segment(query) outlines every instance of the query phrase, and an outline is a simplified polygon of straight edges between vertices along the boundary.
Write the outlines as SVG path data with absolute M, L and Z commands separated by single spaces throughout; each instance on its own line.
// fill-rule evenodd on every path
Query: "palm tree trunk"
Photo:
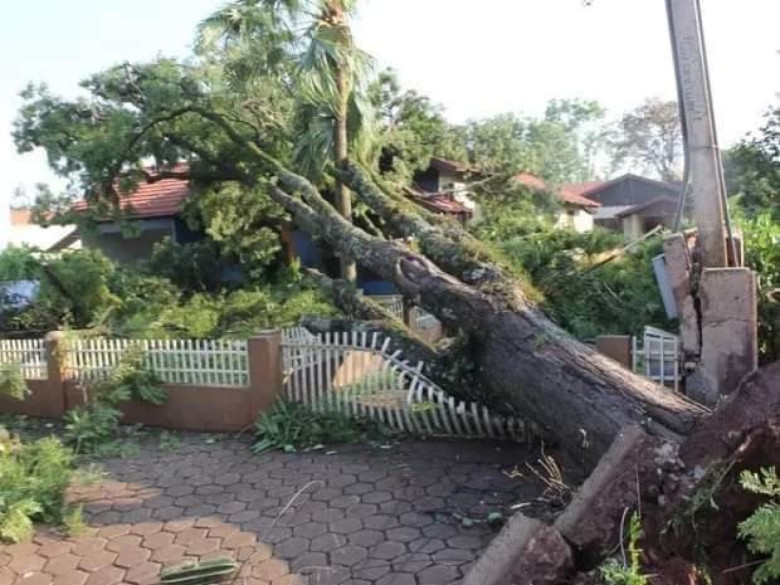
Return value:
M 339 96 L 339 100 L 334 128 L 334 159 L 337 167 L 347 161 L 348 155 L 348 143 L 347 120 L 348 102 L 350 90 L 346 72 L 343 64 L 336 66 L 334 72 Z M 352 204 L 350 192 L 341 180 L 337 180 L 335 188 L 335 201 L 336 207 L 340 214 L 345 217 L 348 221 L 352 222 Z M 353 283 L 357 280 L 356 262 L 342 254 L 341 259 L 341 278 Z

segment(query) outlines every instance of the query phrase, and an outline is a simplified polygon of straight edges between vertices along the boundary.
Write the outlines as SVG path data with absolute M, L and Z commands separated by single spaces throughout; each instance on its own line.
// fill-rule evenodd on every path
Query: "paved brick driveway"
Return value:
M 0 584 L 106 585 L 120 583 L 139 585 L 157 583 L 160 569 L 188 558 L 230 556 L 242 562 L 239 582 L 247 585 L 274 584 L 428 585 L 457 583 L 496 532 L 485 523 L 465 521 L 461 518 L 485 519 L 492 510 L 506 512 L 508 505 L 538 496 L 540 485 L 528 480 L 511 479 L 501 472 L 528 458 L 529 454 L 519 446 L 472 442 L 404 442 L 387 449 L 365 446 L 338 447 L 335 452 L 251 455 L 246 442 L 230 440 L 207 444 L 203 436 L 188 435 L 179 449 L 168 453 L 149 440 L 138 457 L 105 462 L 106 481 L 73 489 L 70 499 L 84 502 L 85 516 L 91 527 L 86 535 L 67 539 L 41 531 L 33 542 L 0 548 Z

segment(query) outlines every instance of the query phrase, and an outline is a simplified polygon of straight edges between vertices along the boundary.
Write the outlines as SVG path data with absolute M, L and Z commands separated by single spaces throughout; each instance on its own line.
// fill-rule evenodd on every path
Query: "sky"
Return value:
M 599 100 L 615 119 L 650 96 L 675 98 L 674 76 L 663 0 L 594 0 L 590 6 L 579 0 L 364 0 L 354 27 L 358 43 L 376 58 L 378 66 L 396 68 L 404 86 L 420 91 L 445 107 L 445 114 L 453 123 L 509 111 L 540 115 L 549 98 L 576 97 Z M 29 81 L 46 82 L 54 92 L 67 96 L 77 95 L 79 79 L 119 62 L 148 60 L 160 55 L 186 56 L 198 21 L 224 3 L 219 0 L 29 0 L 4 4 L 0 44 L 0 248 L 9 198 L 18 186 L 32 192 L 34 184 L 54 180 L 41 153 L 18 155 L 9 134 L 21 102 L 17 94 Z M 701 0 L 717 123 L 722 146 L 727 146 L 760 126 L 761 116 L 780 91 L 780 34 L 780 0 Z

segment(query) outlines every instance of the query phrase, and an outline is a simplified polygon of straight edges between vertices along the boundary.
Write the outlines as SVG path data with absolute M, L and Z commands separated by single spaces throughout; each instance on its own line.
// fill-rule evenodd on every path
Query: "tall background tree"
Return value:
M 238 66 L 246 66 L 270 58 L 264 37 L 270 32 L 278 47 L 297 65 L 285 72 L 294 78 L 290 85 L 295 94 L 295 119 L 294 156 L 297 168 L 305 175 L 315 180 L 320 179 L 325 162 L 343 163 L 350 154 L 358 159 L 366 145 L 365 136 L 369 131 L 372 115 L 365 92 L 366 76 L 371 59 L 354 44 L 349 21 L 357 3 L 353 0 L 238 0 L 227 5 L 202 22 L 200 29 L 201 46 L 212 47 L 220 41 L 236 45 L 235 55 Z M 352 220 L 352 199 L 345 185 L 337 178 L 333 183 L 334 200 L 337 208 L 344 217 Z M 356 266 L 353 260 L 341 258 L 341 276 L 353 282 L 356 277 Z
M 618 124 L 617 131 L 612 141 L 616 166 L 649 174 L 663 180 L 671 181 L 678 180 L 682 171 L 683 155 L 682 133 L 677 103 L 673 101 L 664 101 L 658 98 L 648 98 L 644 103 L 624 115 Z

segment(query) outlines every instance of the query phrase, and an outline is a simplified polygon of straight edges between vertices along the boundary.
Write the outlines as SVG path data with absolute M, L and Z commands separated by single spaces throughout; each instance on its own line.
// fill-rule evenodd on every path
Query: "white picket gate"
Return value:
M 373 419 L 397 430 L 425 436 L 507 438 L 521 441 L 529 439 L 529 425 L 521 419 L 493 414 L 489 409 L 474 402 L 461 401 L 450 396 L 423 375 L 423 363 L 412 365 L 405 361 L 399 351 L 389 352 L 390 340 L 377 334 L 355 333 L 338 333 L 315 336 L 294 328 L 283 333 L 282 346 L 285 396 L 290 400 L 304 404 L 315 410 L 331 409 L 353 416 Z
M 632 350 L 633 370 L 658 383 L 672 387 L 675 391 L 679 390 L 680 378 L 680 352 L 678 336 L 657 328 L 646 326 L 643 334 L 641 346 L 636 337 L 632 337 Z
M 43 339 L 0 339 L 0 366 L 7 365 L 17 365 L 25 379 L 48 379 L 48 374 L 45 344 Z

